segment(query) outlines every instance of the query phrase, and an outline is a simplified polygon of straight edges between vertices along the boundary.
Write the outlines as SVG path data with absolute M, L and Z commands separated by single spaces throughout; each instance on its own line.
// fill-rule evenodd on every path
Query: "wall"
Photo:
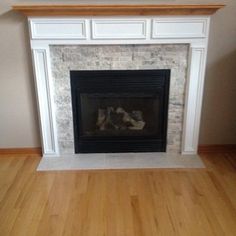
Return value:
M 229 1 L 227 6 L 212 17 L 211 24 L 211 28 L 209 42 L 208 56 L 206 74 L 205 89 L 204 94 L 202 114 L 200 134 L 200 143 L 205 144 L 236 144 L 236 64 L 236 22 L 235 18 L 236 14 L 236 1 L 234 0 L 233 1 Z
M 0 148 L 15 147 L 33 147 L 40 146 L 40 139 L 37 115 L 36 102 L 30 53 L 26 18 L 17 13 L 11 11 L 11 5 L 15 4 L 58 3 L 66 3 L 63 1 L 41 1 L 1 0 L 0 5 L 0 28 L 1 32 L 0 43 L 0 142 Z M 209 45 L 209 53 L 207 65 L 205 89 L 204 95 L 202 119 L 200 134 L 200 144 L 223 144 L 236 143 L 236 111 L 234 101 L 236 101 L 236 75 L 235 71 L 236 59 L 236 25 L 235 21 L 236 9 L 236 2 L 232 0 L 225 1 L 217 0 L 217 3 L 226 3 L 228 6 L 221 10 L 212 17 L 211 29 Z M 156 4 L 160 3 L 181 4 L 196 4 L 205 3 L 207 1 L 181 0 L 167 0 L 163 1 L 149 0 L 132 0 L 133 4 Z M 67 3 L 81 3 L 88 4 L 88 1 L 67 1 Z M 113 3 L 126 4 L 131 2 L 127 0 L 121 0 Z M 104 3 L 111 3 L 111 1 L 94 1 L 95 4 Z M 207 3 L 216 3 L 212 0 Z

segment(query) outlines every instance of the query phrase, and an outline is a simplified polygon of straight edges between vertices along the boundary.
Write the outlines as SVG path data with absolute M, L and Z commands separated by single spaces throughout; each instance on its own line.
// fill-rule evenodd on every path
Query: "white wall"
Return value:
M 65 1 L 41 1 L 1 0 L 0 5 L 0 148 L 15 147 L 35 147 L 40 146 L 40 139 L 35 98 L 32 69 L 29 46 L 26 18 L 17 13 L 11 11 L 11 5 L 28 3 L 32 4 L 39 3 L 43 4 L 48 3 L 58 3 L 65 4 Z M 221 10 L 212 17 L 207 68 L 205 89 L 202 119 L 200 137 L 200 143 L 209 144 L 223 144 L 236 143 L 236 75 L 235 71 L 236 67 L 236 0 L 218 0 L 217 3 L 227 3 L 227 7 Z M 89 1 L 89 3 L 98 3 L 141 4 L 156 4 L 160 3 L 181 4 L 185 4 L 216 3 L 215 0 L 208 1 L 180 0 L 176 1 L 172 0 L 158 1 L 154 0 L 110 1 L 94 1 Z M 83 3 L 88 4 L 88 1 L 66 1 L 66 3 Z

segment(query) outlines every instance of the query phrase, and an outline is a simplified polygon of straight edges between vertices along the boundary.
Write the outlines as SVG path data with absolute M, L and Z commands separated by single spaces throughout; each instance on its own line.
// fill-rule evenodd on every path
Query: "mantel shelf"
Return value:
M 211 15 L 221 8 L 225 6 L 221 4 L 216 4 L 212 5 L 12 5 L 13 10 L 18 11 L 22 13 L 27 16 L 99 16 L 137 15 Z

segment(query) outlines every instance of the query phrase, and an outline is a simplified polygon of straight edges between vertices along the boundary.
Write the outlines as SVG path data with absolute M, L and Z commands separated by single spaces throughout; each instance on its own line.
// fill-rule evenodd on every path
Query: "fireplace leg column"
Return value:
M 197 154 L 199 133 L 200 121 L 201 116 L 202 98 L 203 92 L 205 71 L 206 57 L 206 51 L 207 53 L 206 47 L 202 46 L 195 45 L 191 45 L 190 50 L 190 56 L 188 76 L 187 83 L 187 87 L 186 92 L 187 90 L 185 105 L 186 107 L 184 117 L 184 122 L 182 144 L 182 154 Z
M 33 49 L 32 53 L 33 55 L 34 74 L 37 96 L 39 115 L 40 124 L 41 128 L 41 135 L 43 154 L 44 157 L 55 156 L 59 156 L 58 147 L 57 136 L 55 119 L 54 114 L 54 108 L 52 94 L 52 87 L 54 87 L 49 84 L 53 82 L 50 78 L 49 48 L 43 48 L 38 49 Z

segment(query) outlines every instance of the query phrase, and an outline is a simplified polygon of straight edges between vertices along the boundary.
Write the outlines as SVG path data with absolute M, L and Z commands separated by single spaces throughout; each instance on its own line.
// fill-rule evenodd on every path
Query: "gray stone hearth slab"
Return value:
M 165 168 L 205 168 L 204 164 L 198 155 L 185 155 L 161 153 L 104 153 L 100 154 L 85 154 L 63 155 L 62 157 L 58 157 L 42 158 L 37 169 L 38 171 L 69 170 L 85 170 L 108 169 L 132 169 Z

